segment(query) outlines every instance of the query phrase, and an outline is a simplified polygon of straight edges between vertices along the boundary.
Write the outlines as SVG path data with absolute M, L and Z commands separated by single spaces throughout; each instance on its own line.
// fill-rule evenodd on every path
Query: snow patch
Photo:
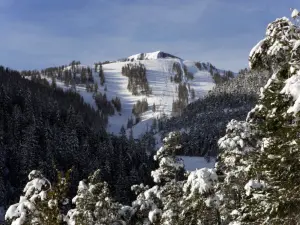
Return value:
M 194 195 L 196 193 L 203 194 L 208 192 L 211 190 L 218 180 L 218 177 L 214 169 L 205 168 L 201 168 L 203 169 L 192 171 L 190 174 L 183 188 L 184 192 L 190 191 L 190 196 Z
M 162 212 L 161 210 L 156 208 L 156 209 L 153 210 L 149 212 L 148 217 L 150 222 L 152 223 L 156 222 L 159 217 L 160 216 Z
M 266 185 L 264 181 L 253 180 L 249 180 L 247 184 L 246 184 L 244 188 L 246 191 L 246 195 L 249 196 L 254 189 L 261 189 L 265 187 L 266 187 Z
M 197 169 L 205 168 L 214 168 L 215 162 L 215 158 L 209 158 L 209 160 L 203 157 L 191 156 L 177 156 L 180 157 L 182 159 L 186 170 L 189 171 L 193 171 Z
M 295 102 L 294 105 L 289 108 L 287 112 L 290 113 L 298 113 L 300 109 L 300 73 L 298 70 L 298 73 L 289 78 L 285 81 L 285 85 L 281 92 L 283 94 L 291 95 L 293 98 Z
M 254 54 L 261 53 L 262 51 L 261 45 L 262 47 L 263 43 L 264 45 L 265 39 L 264 39 L 260 41 L 251 49 L 249 56 L 249 58 L 252 58 Z M 251 61 L 249 61 L 249 67 L 251 68 L 252 66 Z
M 291 16 L 294 20 L 298 15 L 299 17 L 299 11 L 297 9 L 293 9 L 292 14 L 291 12 Z
M 145 53 L 141 53 L 133 55 L 128 57 L 129 60 L 137 60 L 144 59 L 142 60 L 146 59 L 145 60 L 149 59 L 147 60 L 158 59 L 159 57 L 159 55 L 161 51 L 155 51 L 157 52 Z
M 152 60 L 164 58 L 179 58 L 175 56 L 168 53 L 167 53 L 160 51 L 154 51 L 156 52 L 145 53 L 141 53 L 130 56 L 126 59 L 129 61 L 138 60 Z

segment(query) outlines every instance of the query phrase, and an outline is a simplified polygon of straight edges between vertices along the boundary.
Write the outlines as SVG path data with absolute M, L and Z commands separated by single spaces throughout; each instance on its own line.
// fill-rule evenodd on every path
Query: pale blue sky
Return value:
M 90 64 L 97 61 L 112 60 L 128 56 L 136 53 L 160 50 L 177 55 L 185 59 L 210 62 L 219 68 L 230 69 L 236 71 L 247 66 L 248 55 L 253 45 L 263 37 L 268 23 L 279 17 L 290 16 L 289 8 L 300 6 L 299 1 L 293 0 L 48 0 L 0 0 L 0 64 L 17 69 L 36 69 L 69 63 L 72 59 L 79 60 L 83 63 Z

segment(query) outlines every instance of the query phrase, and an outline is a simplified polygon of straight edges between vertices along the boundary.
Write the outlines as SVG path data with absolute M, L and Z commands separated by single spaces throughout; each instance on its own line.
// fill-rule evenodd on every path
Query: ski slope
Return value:
M 133 128 L 133 136 L 136 138 L 142 133 L 150 129 L 154 118 L 161 117 L 164 113 L 168 116 L 171 115 L 173 101 L 177 99 L 176 87 L 179 85 L 174 82 L 171 82 L 170 77 L 174 75 L 172 71 L 173 62 L 179 62 L 181 65 L 186 64 L 189 71 L 194 73 L 194 80 L 188 80 L 184 77 L 184 82 L 189 83 L 191 88 L 195 89 L 196 99 L 204 96 L 214 85 L 211 75 L 206 71 L 199 71 L 191 61 L 183 61 L 179 59 L 154 59 L 152 60 L 140 60 L 138 61 L 146 66 L 146 74 L 149 85 L 152 89 L 152 94 L 149 96 L 142 95 L 138 96 L 134 96 L 127 90 L 128 78 L 122 75 L 121 72 L 122 66 L 128 63 L 136 63 L 134 62 L 117 62 L 103 65 L 103 67 L 107 88 L 106 94 L 109 100 L 117 95 L 121 99 L 122 107 L 121 115 L 117 114 L 109 118 L 108 132 L 109 131 L 113 133 L 118 133 L 123 124 L 126 129 L 128 118 L 133 116 L 131 112 L 133 105 L 138 100 L 142 100 L 143 98 L 147 98 L 148 104 L 150 109 L 146 112 L 142 114 L 142 119 L 140 123 L 136 124 Z M 156 106 L 156 111 L 152 112 L 151 108 L 154 102 Z M 189 102 L 191 102 L 192 98 L 189 98 Z
M 131 61 L 115 62 L 102 65 L 105 78 L 105 82 L 104 87 L 100 85 L 99 73 L 93 69 L 92 75 L 93 73 L 94 82 L 98 83 L 99 90 L 98 91 L 106 94 L 108 101 L 116 97 L 120 97 L 122 109 L 120 113 L 115 112 L 115 115 L 109 117 L 107 130 L 112 133 L 117 134 L 119 133 L 122 126 L 127 127 L 128 118 L 134 118 L 132 111 L 133 105 L 139 100 L 146 98 L 150 109 L 141 115 L 141 121 L 137 124 L 133 126 L 132 131 L 134 138 L 138 138 L 142 134 L 149 130 L 153 122 L 153 118 L 158 118 L 165 114 L 166 116 L 170 116 L 172 111 L 172 102 L 178 99 L 178 95 L 177 91 L 178 83 L 172 82 L 171 81 L 170 77 L 175 75 L 172 70 L 174 62 L 180 63 L 182 71 L 185 64 L 189 72 L 193 73 L 194 77 L 194 80 L 189 80 L 183 75 L 183 83 L 189 84 L 191 89 L 195 90 L 195 100 L 204 96 L 207 92 L 213 88 L 214 84 L 213 80 L 209 72 L 205 70 L 198 70 L 193 61 L 183 60 L 179 58 L 173 58 L 169 57 L 165 58 L 161 58 L 161 54 L 158 50 L 157 52 L 144 54 L 147 60 L 137 60 L 140 54 L 134 55 L 126 58 Z M 142 63 L 146 68 L 146 74 L 149 85 L 152 90 L 152 94 L 148 96 L 143 95 L 135 96 L 129 91 L 127 90 L 128 78 L 121 74 L 122 67 L 129 63 Z M 76 91 L 82 96 L 85 101 L 95 108 L 97 107 L 93 98 L 93 93 L 87 92 L 84 85 L 76 85 Z M 65 90 L 71 87 L 66 87 L 62 81 L 56 80 L 57 85 Z M 152 113 L 152 106 L 154 102 L 156 106 L 156 111 Z M 189 102 L 193 101 L 189 92 Z M 163 54 L 168 56 L 170 54 L 164 53 Z M 47 78 L 50 83 L 51 79 Z M 70 67 L 65 68 L 70 70 Z

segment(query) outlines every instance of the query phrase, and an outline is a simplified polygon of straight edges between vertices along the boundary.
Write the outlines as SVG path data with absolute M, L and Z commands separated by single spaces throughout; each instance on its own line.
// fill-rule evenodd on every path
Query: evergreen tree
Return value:
M 124 126 L 123 124 L 120 130 L 120 134 L 123 136 L 126 136 L 126 131 Z
M 173 63 L 173 67 L 172 69 L 174 74 L 175 72 L 174 78 L 171 80 L 174 80 L 175 83 L 181 83 L 182 81 L 182 75 L 183 77 L 182 71 L 181 64 L 180 64 L 176 62 L 177 63 Z
M 104 73 L 102 66 L 102 64 L 98 65 L 100 66 L 99 72 L 100 82 L 101 86 L 103 86 L 105 82 L 105 78 Z
M 154 118 L 152 123 L 151 128 L 152 131 L 156 131 L 157 127 L 157 120 L 158 119 Z
M 195 91 L 192 87 L 191 92 L 191 99 L 194 100 L 196 96 L 195 95 Z
M 156 106 L 154 102 L 152 106 L 152 111 L 155 112 L 156 112 Z
M 132 118 L 128 118 L 127 125 L 127 129 L 128 129 L 132 128 L 133 124 L 133 119 Z
M 299 85 L 298 80 L 299 56 L 298 51 L 300 36 L 299 28 L 286 18 L 281 18 L 269 24 L 267 28 L 266 37 L 255 46 L 250 54 L 250 63 L 251 69 L 260 69 L 269 70 L 274 73 L 262 91 L 258 104 L 250 112 L 245 123 L 249 125 L 240 128 L 239 134 L 226 144 L 226 140 L 221 140 L 220 144 L 224 147 L 221 163 L 225 172 L 225 183 L 235 185 L 236 198 L 230 212 L 223 211 L 232 218 L 228 220 L 248 224 L 299 224 L 299 184 L 300 179 L 298 171 L 300 167 L 299 159 L 300 153 L 298 137 L 299 132 L 298 90 L 294 88 Z M 230 195 L 225 186 L 224 191 L 226 198 L 230 199 Z M 238 142 L 241 150 L 234 148 L 236 144 L 231 144 L 232 141 Z M 246 137 L 246 127 L 250 127 L 250 136 Z M 234 165 L 236 169 L 230 170 L 229 164 Z M 240 141 L 239 135 L 242 139 L 246 138 L 247 142 Z M 225 137 L 232 134 L 228 132 Z M 225 156 L 231 152 L 231 156 Z
M 100 180 L 100 170 L 97 170 L 93 175 L 88 178 L 88 181 L 80 181 L 78 188 L 77 195 L 73 198 L 72 202 L 76 205 L 76 208 L 69 210 L 66 220 L 69 224 L 83 225 L 106 224 L 108 225 L 113 224 L 125 224 L 125 221 L 123 221 L 119 212 L 122 208 L 122 205 L 114 202 L 110 196 L 108 187 L 107 183 Z M 130 219 L 129 217 L 124 219 Z
M 52 88 L 56 89 L 57 86 L 56 81 L 56 80 L 55 76 L 52 76 L 52 80 L 51 85 Z
M 82 83 L 86 83 L 87 80 L 86 71 L 83 69 L 82 68 L 80 76 L 81 82 Z
M 169 136 L 164 139 L 164 146 L 160 148 L 154 158 L 159 162 L 159 168 L 151 173 L 153 179 L 156 184 L 154 187 L 150 188 L 141 184 L 142 185 L 135 185 L 131 188 L 138 195 L 137 200 L 132 203 L 132 206 L 135 212 L 136 224 L 142 224 L 146 223 L 155 224 L 178 224 L 179 208 L 179 200 L 182 194 L 182 191 L 184 175 L 184 167 L 181 161 L 176 156 L 176 150 L 179 146 L 179 133 L 170 133 Z
M 169 134 L 164 140 L 164 146 L 159 149 L 156 154 L 154 158 L 156 160 L 160 162 L 160 167 L 156 170 L 151 173 L 154 179 L 154 182 L 159 183 L 164 183 L 173 179 L 178 180 L 182 180 L 184 171 L 183 165 L 176 156 L 176 153 L 177 149 L 181 147 L 180 144 L 180 134 L 174 132 Z
M 40 216 L 41 211 L 38 211 L 37 206 L 38 202 L 46 200 L 47 195 L 47 191 L 49 191 L 51 187 L 51 183 L 38 171 L 33 171 L 28 175 L 29 181 L 24 189 L 24 196 L 21 196 L 19 203 L 10 206 L 5 215 L 5 219 L 9 223 L 14 224 L 18 224 L 23 225 L 36 223 L 41 225 Z
M 157 225 L 164 224 L 176 224 L 181 225 L 206 224 L 211 225 L 220 224 L 220 219 L 217 208 L 219 203 L 219 196 L 214 193 L 214 187 L 217 182 L 217 176 L 214 170 L 205 168 L 191 172 L 187 178 L 182 161 L 176 156 L 176 152 L 180 149 L 180 133 L 170 133 L 164 140 L 164 145 L 157 152 L 154 158 L 159 162 L 159 168 L 151 172 L 156 185 L 151 188 L 142 184 L 133 186 L 132 189 L 138 195 L 136 200 L 132 203 L 132 207 L 135 212 L 132 220 L 133 224 L 153 224 Z
M 94 85 L 94 93 L 97 93 L 98 91 L 98 84 L 96 82 Z

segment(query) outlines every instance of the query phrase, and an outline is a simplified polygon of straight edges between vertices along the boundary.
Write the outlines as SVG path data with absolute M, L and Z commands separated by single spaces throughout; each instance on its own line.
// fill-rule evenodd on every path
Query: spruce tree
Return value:
M 53 76 L 52 77 L 51 87 L 54 89 L 56 89 L 57 85 L 56 82 L 56 78 L 57 77 Z
M 219 142 L 223 150 L 219 168 L 225 175 L 224 183 L 233 185 L 236 198 L 232 198 L 225 184 L 222 189 L 225 199 L 233 199 L 232 204 L 222 207 L 231 209 L 222 211 L 229 221 L 245 224 L 299 224 L 300 200 L 299 195 L 300 177 L 298 171 L 300 167 L 299 117 L 299 108 L 298 104 L 300 59 L 299 55 L 300 29 L 285 17 L 276 20 L 268 25 L 265 38 L 254 47 L 250 54 L 250 66 L 252 70 L 267 70 L 274 73 L 262 90 L 258 103 L 249 113 L 244 126 L 233 136 L 234 132 L 237 131 L 237 127 L 228 131 L 224 138 Z M 247 137 L 247 126 L 251 132 Z
M 124 209 L 122 205 L 118 203 L 113 201 L 109 193 L 108 184 L 100 180 L 100 170 L 97 170 L 94 174 L 89 177 L 87 181 L 80 181 L 78 188 L 77 194 L 72 201 L 76 206 L 75 208 L 68 211 L 67 215 L 66 220 L 68 224 L 85 225 L 103 224 L 107 225 L 114 224 L 126 224 L 125 222 L 130 219 L 130 215 L 126 218 L 122 217 L 122 209 Z
M 102 66 L 102 64 L 100 64 L 99 75 L 100 79 L 100 83 L 102 87 L 103 86 L 105 82 L 105 78 L 104 73 Z

